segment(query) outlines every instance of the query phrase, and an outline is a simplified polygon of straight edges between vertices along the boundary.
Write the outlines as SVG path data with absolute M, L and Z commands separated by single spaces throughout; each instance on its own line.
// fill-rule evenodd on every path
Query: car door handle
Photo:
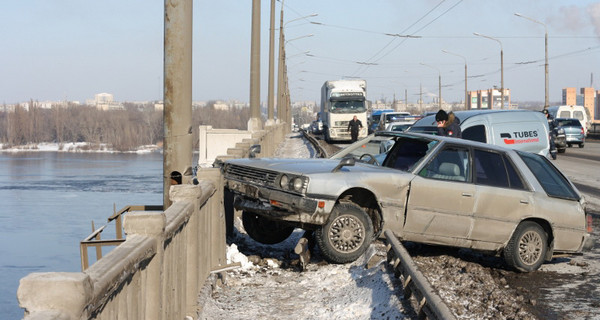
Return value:
M 523 200 L 520 200 L 520 203 L 523 204 L 529 204 L 529 201 L 525 200 L 521 199 Z
M 462 196 L 466 197 L 470 197 L 474 196 L 470 193 L 463 192 L 462 195 Z

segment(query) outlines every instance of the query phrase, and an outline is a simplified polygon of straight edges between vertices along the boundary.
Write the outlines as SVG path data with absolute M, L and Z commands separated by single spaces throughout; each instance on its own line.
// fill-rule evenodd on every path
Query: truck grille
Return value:
M 274 171 L 254 168 L 236 165 L 229 165 L 226 169 L 225 174 L 225 178 L 238 180 L 248 182 L 265 186 L 274 186 L 278 173 Z

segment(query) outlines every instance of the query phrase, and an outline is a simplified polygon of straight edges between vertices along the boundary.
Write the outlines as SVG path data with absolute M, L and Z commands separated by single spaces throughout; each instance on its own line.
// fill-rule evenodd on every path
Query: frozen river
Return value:
M 161 153 L 136 154 L 38 152 L 21 152 L 17 153 L 0 153 L 0 199 L 2 203 L 0 211 L 0 296 L 0 313 L 3 319 L 21 319 L 24 311 L 19 308 L 16 293 L 21 278 L 32 272 L 44 272 L 55 271 L 80 272 L 79 242 L 91 232 L 91 221 L 95 222 L 96 227 L 104 225 L 113 211 L 113 204 L 118 210 L 127 205 L 162 205 L 162 167 L 163 157 Z

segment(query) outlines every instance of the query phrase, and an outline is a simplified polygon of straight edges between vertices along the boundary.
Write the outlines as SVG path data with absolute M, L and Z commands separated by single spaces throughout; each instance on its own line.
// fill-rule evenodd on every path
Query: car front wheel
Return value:
M 325 259 L 331 263 L 345 263 L 354 261 L 364 253 L 370 244 L 373 238 L 373 227 L 371 219 L 363 209 L 356 204 L 348 203 L 338 203 L 333 209 L 328 222 L 315 232 L 316 241 Z
M 547 240 L 547 235 L 543 228 L 537 223 L 529 221 L 520 223 L 504 250 L 504 257 L 507 264 L 516 269 L 523 272 L 531 272 L 537 270 L 543 263 L 548 249 Z
M 244 211 L 242 214 L 242 221 L 244 229 L 251 238 L 258 242 L 265 244 L 274 244 L 282 242 L 292 234 L 294 227 L 286 225 L 281 222 L 269 219 L 251 212 Z

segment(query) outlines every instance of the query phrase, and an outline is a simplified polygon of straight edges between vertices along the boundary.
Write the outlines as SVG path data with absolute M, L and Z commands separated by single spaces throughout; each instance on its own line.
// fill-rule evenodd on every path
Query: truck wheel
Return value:
M 529 221 L 525 221 L 518 225 L 513 235 L 504 250 L 504 258 L 507 264 L 519 271 L 526 272 L 531 272 L 537 270 L 543 263 L 548 249 L 547 240 L 547 235 L 543 228 L 537 223 Z
M 363 209 L 357 205 L 350 203 L 338 203 L 333 209 L 328 222 L 320 228 L 316 230 L 315 235 L 316 241 L 323 256 L 328 262 L 341 264 L 354 261 L 364 253 L 370 244 L 373 238 L 373 227 L 371 219 Z
M 272 220 L 254 213 L 243 211 L 242 214 L 242 220 L 243 226 L 249 236 L 257 242 L 265 244 L 274 244 L 282 242 L 290 236 L 294 230 L 294 227 L 290 226 L 278 221 Z

